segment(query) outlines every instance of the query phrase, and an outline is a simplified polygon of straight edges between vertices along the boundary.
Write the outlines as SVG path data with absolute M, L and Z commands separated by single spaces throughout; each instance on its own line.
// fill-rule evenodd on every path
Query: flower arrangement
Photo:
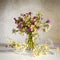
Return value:
M 14 18 L 15 24 L 17 24 L 17 26 L 18 30 L 14 29 L 13 28 L 13 33 L 18 32 L 24 33 L 25 32 L 28 36 L 28 40 L 27 45 L 28 43 L 28 49 L 33 50 L 35 48 L 36 44 L 35 39 L 37 38 L 38 34 L 38 30 L 41 29 L 45 32 L 49 29 L 50 25 L 50 20 L 45 21 L 47 22 L 42 23 L 43 17 L 44 16 L 40 13 L 37 13 L 36 16 L 32 16 L 32 12 L 27 12 L 29 13 L 22 14 L 17 18 L 19 19 Z
M 33 51 L 33 55 L 36 55 L 34 56 L 42 54 L 47 54 L 49 52 L 50 48 L 47 44 L 42 45 L 38 46 L 36 43 L 36 39 L 38 38 L 38 31 L 41 30 L 45 32 L 47 32 L 49 30 L 50 26 L 51 26 L 50 21 L 49 19 L 44 22 L 42 22 L 43 18 L 43 15 L 39 12 L 34 16 L 32 16 L 32 12 L 27 12 L 29 13 L 22 14 L 17 18 L 19 19 L 14 18 L 15 24 L 18 26 L 16 28 L 18 29 L 13 29 L 13 33 L 20 32 L 20 33 L 24 33 L 25 32 L 28 36 L 27 43 L 20 44 L 20 43 L 13 40 L 14 39 L 10 39 L 11 41 L 10 40 L 10 45 L 11 47 L 16 49 L 19 50 L 20 50 L 20 49 Z

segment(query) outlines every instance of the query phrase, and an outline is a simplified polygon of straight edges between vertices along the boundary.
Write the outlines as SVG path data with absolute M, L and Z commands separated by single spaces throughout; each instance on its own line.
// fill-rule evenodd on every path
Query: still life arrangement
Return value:
M 17 26 L 16 25 L 16 29 L 13 29 L 13 33 L 21 32 L 20 33 L 22 34 L 26 33 L 28 37 L 26 41 L 28 42 L 20 44 L 20 42 L 17 42 L 11 39 L 10 38 L 10 42 L 9 46 L 12 47 L 12 48 L 17 50 L 18 52 L 18 50 L 27 51 L 27 50 L 31 51 L 32 55 L 37 56 L 41 55 L 45 55 L 45 54 L 49 53 L 50 49 L 51 50 L 50 46 L 46 44 L 40 45 L 39 46 L 36 42 L 36 39 L 39 37 L 38 32 L 39 30 L 43 30 L 41 31 L 46 32 L 50 29 L 51 25 L 50 23 L 52 22 L 48 19 L 44 22 L 43 21 L 44 17 L 43 19 L 43 14 L 40 12 L 36 13 L 35 17 L 34 15 L 33 17 L 32 12 L 26 12 L 28 13 L 20 14 L 21 15 L 17 18 L 19 19 L 14 18 L 14 21 Z M 58 48 L 57 49 L 58 51 Z

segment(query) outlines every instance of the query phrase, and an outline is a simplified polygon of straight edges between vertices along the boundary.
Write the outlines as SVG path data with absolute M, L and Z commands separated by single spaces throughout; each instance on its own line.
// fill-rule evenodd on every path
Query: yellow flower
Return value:
M 44 15 L 40 12 L 39 12 L 35 15 L 39 16 L 43 16 Z
M 13 47 L 11 48 L 20 49 L 20 43 L 18 42 L 13 41 L 10 45 Z
M 24 35 L 24 33 L 22 32 L 19 33 L 22 35 Z
M 42 49 L 41 51 L 39 47 L 35 47 L 33 51 L 33 56 L 38 56 L 43 54 L 43 53 Z
M 31 28 L 34 28 L 36 26 L 32 25 L 31 24 Z
M 42 29 L 43 29 L 44 32 L 47 32 L 51 27 L 51 25 L 47 23 L 45 23 Z
M 50 49 L 48 45 L 44 44 L 43 47 L 44 47 L 46 51 L 50 50 Z
M 15 49 L 20 49 L 20 42 L 13 41 L 15 40 L 11 38 L 9 38 L 10 42 L 10 45 L 9 46 Z
M 42 28 L 44 32 L 48 32 L 48 31 L 47 27 L 44 27 Z
M 24 43 L 20 46 L 22 47 L 20 48 L 25 50 L 26 49 L 28 45 L 25 43 Z
M 59 51 L 60 50 L 57 46 L 56 51 Z

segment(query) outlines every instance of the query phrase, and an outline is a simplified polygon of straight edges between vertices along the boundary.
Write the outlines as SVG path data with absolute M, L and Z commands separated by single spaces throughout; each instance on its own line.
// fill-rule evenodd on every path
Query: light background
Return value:
M 44 16 L 52 20 L 51 21 L 52 26 L 50 30 L 49 31 L 49 32 L 42 34 L 41 33 L 41 37 L 48 39 L 48 38 L 52 40 L 53 40 L 54 43 L 60 45 L 60 0 L 0 0 L 0 42 L 5 43 L 7 43 L 8 42 L 7 37 L 13 37 L 13 38 L 22 42 L 25 40 L 26 36 L 26 35 L 22 37 L 21 35 L 15 34 L 17 35 L 12 34 L 12 29 L 16 27 L 15 26 L 13 19 L 15 17 L 17 17 L 21 14 L 19 13 L 23 13 L 31 11 L 35 14 L 35 13 L 39 11 L 43 12 Z
M 20 13 L 24 13 L 30 11 L 32 11 L 34 14 L 39 11 L 43 12 L 44 16 L 52 20 L 51 21 L 52 26 L 50 30 L 46 33 L 41 33 L 40 31 L 40 37 L 44 39 L 51 39 L 56 45 L 60 46 L 60 0 L 0 0 L 0 43 L 8 43 L 8 38 L 6 37 L 10 37 L 14 38 L 14 39 L 19 41 L 22 42 L 25 40 L 26 36 L 25 34 L 23 37 L 21 35 L 17 34 L 16 35 L 12 34 L 12 29 L 15 28 L 16 24 L 15 26 L 13 19 L 14 17 L 18 17 Z M 24 55 L 24 56 L 19 53 L 17 54 L 18 53 L 6 52 L 0 52 L 0 60 L 60 60 L 60 52 L 59 52 L 55 55 L 48 55 L 50 54 L 46 55 L 42 55 L 38 57 L 31 57 L 27 55 Z M 1 46 L 0 48 L 1 50 Z

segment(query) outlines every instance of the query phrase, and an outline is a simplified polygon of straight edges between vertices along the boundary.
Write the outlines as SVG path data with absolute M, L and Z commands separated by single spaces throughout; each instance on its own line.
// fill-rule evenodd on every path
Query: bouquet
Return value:
M 36 45 L 36 40 L 38 37 L 38 32 L 40 29 L 44 31 L 45 32 L 47 32 L 49 30 L 50 26 L 50 20 L 49 19 L 44 22 L 42 22 L 43 18 L 43 15 L 39 12 L 34 16 L 32 16 L 32 12 L 27 12 L 29 13 L 22 14 L 17 18 L 19 19 L 14 18 L 15 24 L 17 25 L 16 28 L 18 29 L 13 29 L 13 33 L 19 32 L 24 33 L 25 32 L 28 36 L 27 45 L 28 45 L 27 49 L 32 50 L 36 47 L 37 43 Z

